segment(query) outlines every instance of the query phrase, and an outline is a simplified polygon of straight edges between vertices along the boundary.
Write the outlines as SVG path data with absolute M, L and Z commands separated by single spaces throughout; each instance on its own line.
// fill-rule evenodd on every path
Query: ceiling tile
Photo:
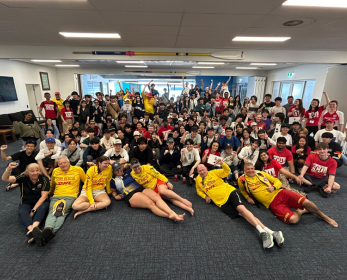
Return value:
M 283 0 L 235 0 L 231 1 L 219 0 L 187 0 L 185 11 L 189 13 L 210 13 L 237 14 L 260 15 L 265 14 L 269 12 L 273 9 L 279 6 L 283 3 Z
M 243 29 L 244 28 L 223 28 L 211 27 L 191 26 L 182 26 L 180 29 L 179 35 L 186 36 L 211 36 L 213 37 L 217 35 L 220 36 L 227 36 L 231 38 L 231 37 L 235 36 L 240 33 Z
M 114 24 L 117 26 L 137 25 L 135 26 L 144 25 L 155 26 L 179 26 L 181 21 L 182 15 L 181 13 L 163 13 L 145 12 L 147 13 L 139 12 L 121 12 L 102 11 L 100 12 L 108 22 L 110 24 Z
M 93 5 L 96 9 L 106 11 L 113 11 L 120 12 L 118 11 L 131 12 L 184 12 L 184 6 L 185 0 L 174 0 L 176 1 L 168 0 L 89 0 Z
M 129 47 L 143 47 L 164 48 L 173 48 L 175 45 L 176 40 L 176 36 L 170 36 L 168 35 L 158 36 L 138 35 L 134 36 L 131 34 L 126 34 L 122 37 Z M 137 50 L 133 50 L 131 51 L 135 51 Z
M 339 19 L 329 23 L 323 26 L 322 28 L 326 29 L 343 30 L 344 33 L 347 28 L 347 17 L 345 18 Z
M 307 33 L 307 29 L 291 28 L 247 28 L 237 35 L 240 36 L 247 36 L 276 37 L 291 37 L 306 33 Z
M 343 17 L 347 16 L 347 9 L 341 8 L 336 8 L 316 7 L 290 6 L 283 6 L 281 5 L 270 12 L 269 14 L 287 15 L 291 15 L 312 16 L 324 16 Z
M 76 10 L 94 10 L 94 7 L 88 2 L 90 1 L 82 0 L 67 0 L 69 1 L 63 0 L 45 1 L 29 0 L 0 0 L 0 2 L 8 7 L 13 8 L 31 8 L 48 9 L 52 10 L 53 9 Z
M 218 27 L 222 27 L 227 28 L 225 27 L 238 28 L 243 27 L 243 28 L 251 26 L 251 25 L 262 17 L 261 15 L 236 15 L 214 14 L 193 14 L 185 13 L 182 23 L 182 26 L 194 26 Z
M 230 38 L 222 37 L 218 37 L 198 36 L 178 36 L 177 42 L 175 46 L 175 47 L 180 48 L 193 48 L 197 46 L 198 44 L 199 48 L 219 48 L 223 45 L 228 41 L 230 40 Z
M 119 26 L 117 29 L 120 34 L 126 34 L 139 35 L 151 35 L 155 36 L 168 35 L 172 35 L 176 36 L 178 34 L 179 26 L 152 26 L 140 25 L 134 26 L 136 25 L 131 25 L 129 26 Z

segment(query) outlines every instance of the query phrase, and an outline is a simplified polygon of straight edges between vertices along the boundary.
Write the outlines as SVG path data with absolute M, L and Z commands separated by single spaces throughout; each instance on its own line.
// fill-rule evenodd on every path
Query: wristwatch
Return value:
M 169 179 L 166 183 L 167 185 L 169 183 Z
M 31 210 L 32 213 L 36 213 L 36 210 L 34 209 Z

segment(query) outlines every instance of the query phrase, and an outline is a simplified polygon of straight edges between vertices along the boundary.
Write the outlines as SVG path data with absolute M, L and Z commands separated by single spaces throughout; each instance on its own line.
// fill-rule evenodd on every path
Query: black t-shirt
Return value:
M 17 168 L 21 171 L 19 172 L 24 172 L 26 168 L 26 166 L 32 163 L 36 163 L 35 156 L 36 158 L 37 152 L 34 151 L 29 157 L 26 153 L 26 151 L 20 151 L 22 152 L 18 152 L 12 155 L 11 156 L 12 160 L 15 161 L 19 160 L 19 164 Z
M 122 147 L 123 147 L 128 144 L 129 144 L 129 139 L 125 137 L 123 137 L 123 139 L 118 138 L 122 141 Z
M 264 102 L 260 105 L 258 109 L 262 109 L 262 112 L 265 108 L 266 109 L 270 112 L 271 112 L 270 108 L 274 107 L 276 104 L 274 102 L 270 101 L 269 103 Z M 271 116 L 269 113 L 268 118 L 271 118 Z M 263 109 L 262 107 L 265 103 L 265 107 Z
M 16 179 L 16 184 L 17 182 L 20 186 L 21 194 L 21 204 L 36 204 L 37 202 L 41 197 L 41 192 L 44 191 L 48 191 L 50 190 L 50 186 L 48 178 L 42 175 L 39 175 L 38 180 L 36 184 L 33 184 L 29 177 L 25 175 L 19 175 Z
M 80 100 L 79 99 L 75 100 L 76 99 L 72 99 L 68 101 L 70 102 L 70 107 L 72 108 L 74 116 L 75 115 L 77 115 L 77 110 L 80 103 Z

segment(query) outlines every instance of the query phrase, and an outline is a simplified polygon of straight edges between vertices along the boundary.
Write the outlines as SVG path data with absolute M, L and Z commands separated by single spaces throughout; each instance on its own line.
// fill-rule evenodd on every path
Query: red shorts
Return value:
M 156 188 L 153 190 L 160 195 L 158 188 L 158 186 L 162 185 L 166 185 L 166 183 L 158 179 L 157 178 Z
M 303 209 L 302 204 L 306 199 L 305 197 L 298 194 L 294 192 L 284 189 L 278 193 L 270 205 L 270 208 L 272 212 L 276 215 L 276 217 L 282 220 L 287 223 L 289 223 L 289 220 L 294 213 L 290 210 L 290 208 L 299 209 Z

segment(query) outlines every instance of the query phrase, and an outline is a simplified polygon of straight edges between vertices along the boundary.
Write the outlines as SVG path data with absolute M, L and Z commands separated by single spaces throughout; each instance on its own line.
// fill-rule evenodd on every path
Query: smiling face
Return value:
M 202 165 L 204 164 L 199 164 L 197 168 L 198 173 L 202 179 L 203 178 L 206 177 L 208 173 L 206 166 Z
M 70 162 L 65 158 L 60 158 L 58 161 L 58 166 L 64 171 L 68 171 L 70 167 Z
M 39 167 L 37 166 L 31 166 L 33 167 L 29 168 L 28 173 L 29 178 L 32 180 L 37 180 L 39 176 L 40 172 Z
M 264 162 L 267 162 L 269 159 L 269 155 L 268 157 L 267 153 L 263 152 L 259 155 L 260 159 Z
M 255 169 L 253 165 L 246 165 L 244 169 L 245 174 L 250 177 L 251 177 L 255 176 Z
M 219 148 L 219 144 L 217 143 L 213 143 L 212 148 L 211 146 L 211 150 L 213 153 L 217 152 L 218 148 Z
M 100 171 L 102 171 L 106 170 L 110 163 L 110 161 L 108 160 L 104 160 L 106 161 L 99 162 L 98 164 Z

